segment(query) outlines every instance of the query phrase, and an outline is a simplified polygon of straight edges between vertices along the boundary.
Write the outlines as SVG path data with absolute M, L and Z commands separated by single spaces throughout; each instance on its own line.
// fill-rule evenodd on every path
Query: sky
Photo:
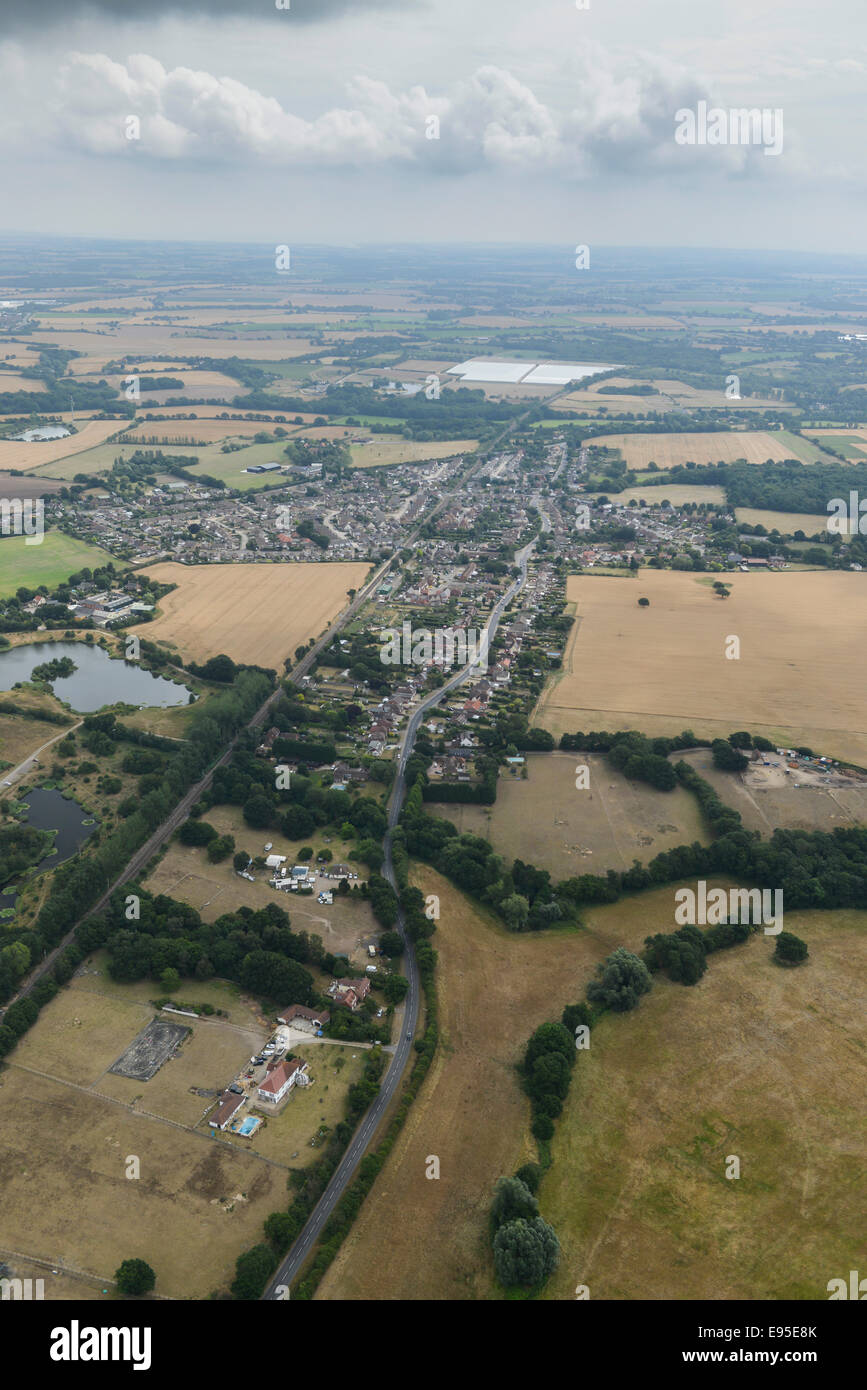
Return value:
M 0 232 L 251 243 L 487 242 L 756 248 L 826 252 L 864 250 L 867 153 L 862 137 L 867 71 L 867 5 L 858 0 L 514 0 L 111 0 L 0 0 L 0 157 L 3 173 Z M 741 144 L 728 112 L 746 107 L 765 112 L 765 124 Z

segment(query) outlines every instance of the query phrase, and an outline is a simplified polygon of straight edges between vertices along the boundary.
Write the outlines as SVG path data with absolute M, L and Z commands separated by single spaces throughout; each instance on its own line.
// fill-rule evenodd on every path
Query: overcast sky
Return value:
M 254 242 L 507 241 L 788 248 L 822 251 L 864 250 L 867 156 L 863 135 L 867 65 L 866 0 L 594 0 L 582 11 L 573 0 L 288 0 L 206 0 L 0 0 L 0 156 L 3 162 L 2 231 Z M 683 144 L 676 142 L 677 113 L 702 103 L 723 108 L 782 109 L 782 152 L 768 155 L 762 145 Z

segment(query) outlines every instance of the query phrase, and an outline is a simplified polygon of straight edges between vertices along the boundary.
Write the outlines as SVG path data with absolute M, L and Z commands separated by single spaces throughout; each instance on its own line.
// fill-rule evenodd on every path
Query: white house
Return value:
M 271 1070 L 265 1080 L 258 1088 L 258 1096 L 261 1101 L 273 1104 L 279 1103 L 297 1083 L 302 1086 L 310 1085 L 311 1079 L 308 1073 L 308 1063 L 299 1059 L 286 1062 L 281 1062 Z

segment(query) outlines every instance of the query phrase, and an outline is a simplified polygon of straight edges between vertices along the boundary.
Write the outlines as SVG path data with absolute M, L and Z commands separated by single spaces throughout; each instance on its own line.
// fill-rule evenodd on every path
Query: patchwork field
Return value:
M 0 539 L 0 597 L 12 596 L 21 585 L 34 589 L 43 584 L 51 587 L 85 567 L 94 568 L 113 561 L 118 569 L 125 568 L 124 563 L 103 550 L 58 531 L 48 530 L 44 535 L 40 544 L 28 545 L 26 536 L 10 536 Z
M 527 780 L 501 775 L 494 807 L 429 803 L 426 809 L 453 822 L 460 829 L 488 839 L 509 862 L 518 856 L 561 879 L 581 874 L 629 869 L 636 858 L 646 861 L 674 846 L 696 842 L 708 843 L 706 830 L 695 798 L 680 785 L 671 792 L 658 791 L 641 782 L 631 782 L 609 766 L 601 756 L 555 752 L 527 756 Z M 575 788 L 577 765 L 589 766 L 589 788 Z
M 542 695 L 531 721 L 559 734 L 581 730 L 637 728 L 647 733 L 674 733 L 689 727 L 702 736 L 719 736 L 744 727 L 790 746 L 805 744 L 831 756 L 867 763 L 867 726 L 863 698 L 867 656 L 850 635 L 867 617 L 867 592 L 858 573 L 792 572 L 727 575 L 732 597 L 723 601 L 714 596 L 709 579 L 679 572 L 647 570 L 632 584 L 589 575 L 569 577 L 566 600 L 578 606 L 562 669 Z M 732 635 L 740 639 L 740 659 L 726 659 L 726 640 Z M 637 606 L 640 595 L 651 599 L 648 609 Z M 833 658 L 845 651 L 846 661 Z
M 200 661 L 224 652 L 235 660 L 277 669 L 299 644 L 319 635 L 348 602 L 347 589 L 361 587 L 370 567 L 362 563 L 277 564 L 264 566 L 212 564 L 188 567 L 170 561 L 147 568 L 147 574 L 164 583 L 176 583 L 179 587 L 160 601 L 161 615 L 148 626 L 148 636 L 178 648 L 185 656 Z
M 463 439 L 424 443 L 418 443 L 395 437 L 377 437 L 358 445 L 352 445 L 350 450 L 353 466 L 365 468 L 449 457 L 474 451 L 479 441 Z
M 645 469 L 652 461 L 662 470 L 691 461 L 700 466 L 744 459 L 749 463 L 760 464 L 770 460 L 780 461 L 792 457 L 811 463 L 822 453 L 806 441 L 782 431 L 734 431 L 713 433 L 641 434 L 614 434 L 597 436 L 589 443 L 618 449 L 631 470 Z
M 866 1136 L 862 1100 L 867 1080 L 861 983 L 867 964 L 867 912 L 787 913 L 786 926 L 809 942 L 810 960 L 794 971 L 773 964 L 771 942 L 758 934 L 742 947 L 714 954 L 699 985 L 686 988 L 657 977 L 653 990 L 632 1014 L 606 1016 L 593 1031 L 591 1049 L 581 1053 L 552 1147 L 553 1166 L 541 1185 L 541 1214 L 555 1226 L 562 1246 L 561 1262 L 544 1295 L 552 1300 L 574 1299 L 577 1284 L 589 1285 L 591 1299 L 827 1299 L 827 1281 L 863 1264 L 863 1147 Z M 739 1179 L 724 1178 L 728 1154 L 740 1157 Z

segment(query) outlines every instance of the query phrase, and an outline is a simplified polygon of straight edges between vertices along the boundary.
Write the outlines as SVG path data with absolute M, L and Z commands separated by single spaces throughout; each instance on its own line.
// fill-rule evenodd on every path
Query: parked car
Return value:
M 227 1089 L 231 1092 L 240 1095 L 244 1094 L 243 1088 L 233 1082 Z

